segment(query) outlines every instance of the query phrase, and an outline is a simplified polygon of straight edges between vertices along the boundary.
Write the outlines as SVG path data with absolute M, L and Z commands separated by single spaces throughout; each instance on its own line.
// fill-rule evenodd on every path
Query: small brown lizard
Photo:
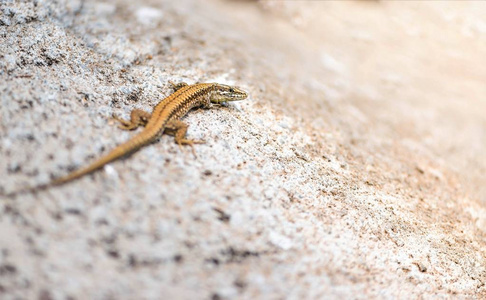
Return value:
M 188 126 L 179 119 L 186 115 L 192 108 L 199 107 L 209 107 L 214 103 L 219 104 L 231 101 L 243 100 L 247 97 L 247 93 L 237 87 L 214 83 L 199 83 L 191 85 L 184 83 L 175 84 L 171 83 L 175 92 L 164 99 L 156 105 L 151 113 L 136 108 L 131 111 L 130 121 L 124 120 L 114 116 L 114 118 L 120 122 L 120 128 L 127 130 L 133 130 L 140 126 L 145 126 L 144 130 L 126 142 L 118 146 L 108 153 L 86 167 L 74 171 L 66 176 L 58 178 L 47 184 L 21 191 L 22 192 L 37 190 L 66 183 L 93 172 L 101 168 L 105 165 L 113 161 L 122 157 L 133 153 L 142 147 L 156 140 L 164 133 L 172 134 L 175 138 L 175 142 L 181 145 L 191 145 L 202 142 L 185 139 L 185 137 Z

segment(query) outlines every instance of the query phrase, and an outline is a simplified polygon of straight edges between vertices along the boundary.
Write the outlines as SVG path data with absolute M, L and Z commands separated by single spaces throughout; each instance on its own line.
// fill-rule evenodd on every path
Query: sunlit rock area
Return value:
M 137 1 L 48 0 L 44 1 L 0 1 L 0 299 L 473 299 L 486 298 L 486 20 L 486 1 L 225 1 L 221 0 Z M 173 92 L 170 83 L 215 82 L 239 86 L 250 94 L 247 100 L 192 111 L 182 120 L 189 125 L 188 138 L 206 141 L 191 148 L 178 146 L 169 134 L 133 154 L 79 179 L 60 186 L 20 193 L 14 192 L 41 185 L 82 167 L 134 136 L 137 132 L 120 130 L 112 114 L 128 119 L 132 108 L 148 111 Z

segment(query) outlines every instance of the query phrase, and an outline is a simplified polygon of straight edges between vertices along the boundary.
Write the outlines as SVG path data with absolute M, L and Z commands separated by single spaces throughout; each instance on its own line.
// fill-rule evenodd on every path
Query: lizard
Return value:
M 179 119 L 184 116 L 192 109 L 198 107 L 210 108 L 214 104 L 222 104 L 228 102 L 246 99 L 248 95 L 245 91 L 238 87 L 215 83 L 198 83 L 190 85 L 184 82 L 176 84 L 169 82 L 172 86 L 174 90 L 172 94 L 160 101 L 153 109 L 152 113 L 138 109 L 132 109 L 130 116 L 130 120 L 125 120 L 113 115 L 114 119 L 120 122 L 119 128 L 126 130 L 133 130 L 141 126 L 145 126 L 142 131 L 124 143 L 120 144 L 108 153 L 85 167 L 74 171 L 62 177 L 55 179 L 48 183 L 24 190 L 25 191 L 34 191 L 64 184 L 101 169 L 105 165 L 125 156 L 132 154 L 144 146 L 156 141 L 164 133 L 175 136 L 175 141 L 179 146 L 186 145 L 193 147 L 193 144 L 205 142 L 186 139 L 185 136 L 189 126 Z

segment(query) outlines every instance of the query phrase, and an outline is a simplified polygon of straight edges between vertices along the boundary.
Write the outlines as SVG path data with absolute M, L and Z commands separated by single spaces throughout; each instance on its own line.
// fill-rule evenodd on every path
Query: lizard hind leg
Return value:
M 202 144 L 206 142 L 204 141 L 198 140 L 194 140 L 186 139 L 185 136 L 187 131 L 188 125 L 182 121 L 178 120 L 172 120 L 167 123 L 164 133 L 166 133 L 175 137 L 175 142 L 180 146 L 178 147 L 182 147 L 182 145 L 187 145 L 191 146 L 193 154 L 196 156 L 195 151 L 193 145 L 196 144 Z
M 131 112 L 130 117 L 130 121 L 129 121 L 122 119 L 114 114 L 113 113 L 113 118 L 119 122 L 120 122 L 119 127 L 120 129 L 127 130 L 133 130 L 139 127 L 140 126 L 145 126 L 150 118 L 151 114 L 145 111 L 138 109 L 133 109 Z
M 179 90 L 179 89 L 188 85 L 188 84 L 184 82 L 178 83 L 177 84 L 171 81 L 169 81 L 169 83 L 173 89 L 175 91 Z

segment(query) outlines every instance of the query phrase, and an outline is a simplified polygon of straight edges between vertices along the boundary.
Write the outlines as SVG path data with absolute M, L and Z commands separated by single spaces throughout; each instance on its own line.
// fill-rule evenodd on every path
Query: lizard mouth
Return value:
M 243 100 L 247 98 L 247 95 L 245 94 L 243 95 L 235 95 L 232 100 L 236 101 L 241 100 Z
M 248 96 L 248 95 L 245 91 L 238 87 L 234 87 L 233 89 L 232 87 L 232 92 L 231 97 L 232 95 L 233 100 L 243 100 L 247 98 Z

